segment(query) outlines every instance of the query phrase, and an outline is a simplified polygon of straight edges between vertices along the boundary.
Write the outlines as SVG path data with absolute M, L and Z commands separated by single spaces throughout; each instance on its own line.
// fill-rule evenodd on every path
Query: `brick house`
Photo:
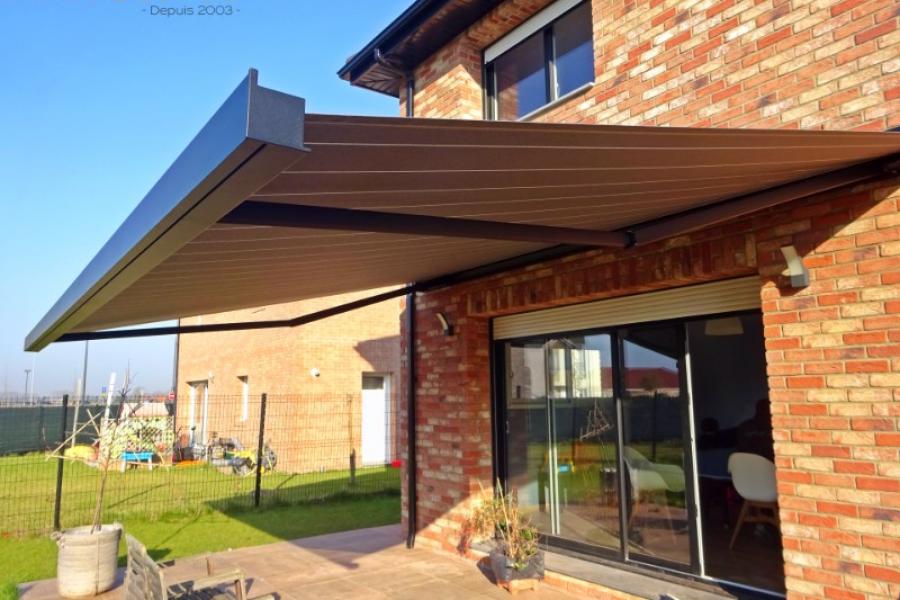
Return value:
M 471 498 L 498 475 L 512 489 L 556 549 L 680 571 L 800 598 L 897 598 L 900 593 L 900 402 L 900 218 L 895 180 L 813 196 L 637 249 L 575 253 L 418 296 L 417 331 L 428 331 L 438 312 L 456 324 L 453 336 L 416 335 L 418 542 L 455 552 Z M 635 2 L 508 0 L 475 10 L 460 2 L 434 2 L 445 14 L 400 17 L 340 71 L 353 84 L 396 95 L 406 116 L 463 119 L 506 119 L 580 124 L 885 131 L 900 124 L 900 36 L 897 4 L 887 1 L 801 2 L 722 0 L 700 2 L 645 0 Z M 574 462 L 577 471 L 615 469 L 582 439 L 595 412 L 612 423 L 595 438 L 597 444 L 645 452 L 650 441 L 687 448 L 676 457 L 646 459 L 689 466 L 695 484 L 667 488 L 668 504 L 696 504 L 687 536 L 652 534 L 651 519 L 620 527 L 615 490 L 575 501 L 562 497 L 578 487 L 569 473 L 551 474 Z M 737 507 L 720 485 L 729 475 L 724 456 L 740 447 L 741 420 L 752 420 L 758 400 L 770 402 L 780 537 L 740 533 L 733 550 L 728 549 Z M 668 368 L 685 379 L 681 393 L 627 383 L 641 367 Z M 785 282 L 785 245 L 797 248 L 809 273 L 810 285 L 797 290 Z M 593 391 L 579 391 L 572 361 L 597 366 Z M 733 334 L 715 336 L 708 311 L 731 314 Z M 643 430 L 651 411 L 664 412 L 657 432 Z M 553 390 L 553 378 L 568 379 L 568 392 Z M 726 303 L 716 308 L 704 304 L 712 294 Z M 373 58 L 371 48 L 379 48 L 388 61 Z M 746 292 L 742 306 L 725 304 Z M 413 82 L 413 111 L 408 105 L 409 81 Z M 671 290 L 694 291 L 680 298 Z M 608 377 L 610 362 L 620 374 Z
M 597 597 L 745 595 L 786 595 L 793 599 L 894 600 L 900 592 L 900 181 L 898 177 L 900 56 L 897 5 L 887 0 L 831 2 L 636 0 L 418 0 L 340 69 L 341 78 L 398 97 L 404 118 L 307 115 L 303 99 L 259 86 L 252 70 L 142 203 L 25 341 L 33 351 L 57 341 L 148 334 L 148 330 L 105 332 L 98 329 L 405 284 L 375 297 L 332 307 L 339 312 L 406 295 L 401 334 L 400 420 L 405 479 L 402 514 L 412 543 L 458 553 L 466 516 L 482 490 L 498 479 L 517 496 L 544 536 L 553 582 Z M 193 278 L 209 271 L 207 293 L 198 296 Z M 232 328 L 284 327 L 275 319 Z M 177 333 L 212 331 L 219 325 L 200 324 Z
M 279 469 L 298 472 L 347 468 L 348 454 L 353 452 L 362 465 L 389 462 L 398 456 L 397 404 L 400 351 L 399 336 L 402 301 L 395 298 L 285 332 L 262 330 L 225 331 L 178 336 L 176 428 L 199 443 L 206 443 L 213 435 L 236 438 L 244 445 L 256 442 L 261 393 L 268 395 L 266 439 L 279 458 Z M 334 305 L 350 302 L 383 290 L 361 292 L 180 319 L 182 326 L 286 318 L 317 312 Z

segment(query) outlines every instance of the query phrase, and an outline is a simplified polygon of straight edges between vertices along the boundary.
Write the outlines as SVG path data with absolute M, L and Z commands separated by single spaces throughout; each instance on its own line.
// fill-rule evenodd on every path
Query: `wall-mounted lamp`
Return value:
M 310 373 L 311 377 L 316 378 L 320 377 L 321 374 L 319 369 L 314 367 L 315 368 L 310 369 Z
M 803 264 L 802 259 L 797 252 L 793 245 L 788 245 L 780 247 L 780 249 L 785 258 L 787 265 L 790 278 L 791 287 L 796 288 L 803 288 L 809 286 L 809 272 Z
M 445 336 L 452 336 L 454 332 L 453 325 L 449 322 L 447 318 L 444 314 L 439 312 L 436 316 L 441 326 L 442 331 Z

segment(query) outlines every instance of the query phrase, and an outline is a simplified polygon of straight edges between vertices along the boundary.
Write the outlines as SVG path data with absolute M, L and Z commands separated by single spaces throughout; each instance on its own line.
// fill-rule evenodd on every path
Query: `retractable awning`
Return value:
M 426 280 L 561 244 L 619 248 L 652 241 L 789 200 L 884 175 L 900 150 L 900 136 L 894 133 L 662 128 L 339 116 L 305 114 L 303 99 L 260 87 L 253 71 L 239 86 L 25 340 L 27 350 L 39 350 L 63 335 Z

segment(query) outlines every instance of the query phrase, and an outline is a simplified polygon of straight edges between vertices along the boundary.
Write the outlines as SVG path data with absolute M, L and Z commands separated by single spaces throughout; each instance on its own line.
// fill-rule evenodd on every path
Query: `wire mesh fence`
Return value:
M 107 479 L 102 506 L 102 520 L 153 519 L 172 513 L 212 510 L 260 510 L 271 506 L 321 501 L 337 497 L 399 492 L 400 478 L 396 412 L 389 398 L 368 398 L 364 395 L 284 395 L 234 396 L 197 395 L 175 402 L 90 398 L 65 404 L 60 398 L 37 405 L 0 404 L 0 537 L 40 534 L 59 526 L 65 528 L 91 523 L 102 473 L 106 464 Z M 56 479 L 60 461 L 63 465 L 61 480 Z

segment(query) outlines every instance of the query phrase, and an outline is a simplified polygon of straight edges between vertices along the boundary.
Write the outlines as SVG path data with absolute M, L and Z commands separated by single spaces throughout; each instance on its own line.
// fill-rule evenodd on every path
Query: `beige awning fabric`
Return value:
M 261 131 L 247 137 L 259 145 L 235 159 L 226 153 L 227 170 L 211 163 L 204 168 L 216 177 L 201 178 L 209 190 L 169 191 L 179 197 L 164 201 L 149 194 L 113 238 L 120 257 L 91 265 L 29 337 L 26 346 L 37 350 L 67 332 L 88 331 L 426 280 L 543 248 L 549 244 L 498 239 L 467 239 L 430 234 L 370 232 L 219 223 L 227 214 L 246 201 L 468 219 L 563 228 L 616 231 L 856 165 L 870 164 L 900 152 L 900 134 L 884 133 L 659 128 L 338 116 L 303 114 L 302 100 L 259 88 L 251 76 L 249 96 L 262 95 L 268 102 L 247 111 Z M 289 125 L 302 139 L 266 139 Z M 271 122 L 266 120 L 273 99 L 282 102 Z M 216 147 L 214 135 L 203 147 Z M 147 202 L 164 208 L 148 210 Z

